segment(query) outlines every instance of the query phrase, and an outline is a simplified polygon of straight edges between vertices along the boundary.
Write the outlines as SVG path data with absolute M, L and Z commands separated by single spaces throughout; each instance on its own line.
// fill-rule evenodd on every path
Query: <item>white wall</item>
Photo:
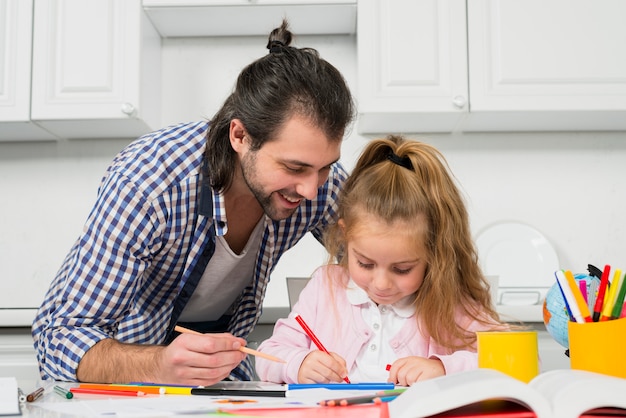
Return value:
M 585 271 L 587 263 L 626 267 L 623 240 L 626 218 L 621 215 L 626 207 L 625 179 L 626 175 L 626 132 L 613 133 L 510 133 L 433 135 L 418 137 L 432 143 L 442 150 L 466 194 L 474 233 L 494 222 L 504 220 L 517 220 L 530 224 L 542 232 L 553 243 L 563 267 L 578 272 Z M 109 161 L 129 140 L 78 140 L 46 143 L 0 143 L 0 282 L 6 284 L 0 297 L 0 307 L 12 307 L 18 291 L 35 306 L 39 304 L 47 287 L 41 284 L 51 280 L 78 233 L 93 202 L 100 178 Z M 162 125 L 211 117 L 231 90 L 236 76 L 244 65 L 266 53 L 264 36 L 247 38 L 188 38 L 163 40 L 163 82 Z M 265 306 L 288 306 L 284 277 L 309 275 L 314 268 L 325 261 L 323 249 L 312 239 L 306 239 L 284 257 L 274 274 L 266 300 Z M 352 89 L 356 92 L 356 45 L 354 36 L 296 38 L 296 45 L 314 47 L 343 72 Z M 343 161 L 350 169 L 367 139 L 352 131 L 343 146 Z

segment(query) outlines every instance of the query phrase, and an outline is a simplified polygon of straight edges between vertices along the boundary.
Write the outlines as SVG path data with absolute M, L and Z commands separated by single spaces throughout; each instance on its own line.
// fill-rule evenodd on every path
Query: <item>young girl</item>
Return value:
M 339 201 L 339 221 L 324 239 L 332 261 L 337 261 L 315 271 L 288 318 L 277 321 L 272 337 L 262 343 L 259 350 L 286 360 L 286 365 L 256 357 L 257 374 L 261 380 L 287 383 L 388 381 L 401 385 L 410 385 L 417 381 L 477 367 L 475 331 L 502 328 L 502 324 L 492 305 L 488 284 L 478 264 L 477 253 L 472 240 L 466 208 L 442 155 L 433 146 L 396 136 L 369 142 L 345 185 Z M 328 352 L 320 351 L 297 320 L 297 315 L 306 323 Z

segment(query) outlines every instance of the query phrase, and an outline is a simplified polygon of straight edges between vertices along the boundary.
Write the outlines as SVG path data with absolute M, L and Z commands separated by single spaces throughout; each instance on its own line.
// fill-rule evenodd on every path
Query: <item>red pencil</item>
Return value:
M 302 318 L 299 314 L 295 318 L 297 322 L 298 322 L 305 332 L 311 339 L 320 351 L 322 351 L 330 355 L 328 351 Z M 347 376 L 343 380 L 347 383 L 351 383 Z
M 609 265 L 605 265 L 601 278 L 600 287 L 599 287 L 593 311 L 593 321 L 598 322 L 600 318 L 603 309 L 604 299 L 609 279 L 610 267 Z
M 73 387 L 68 390 L 76 395 L 76 393 L 83 394 L 95 394 L 104 395 L 127 396 L 144 396 L 145 392 L 134 390 L 123 391 L 121 390 L 94 389 L 83 388 L 79 387 Z

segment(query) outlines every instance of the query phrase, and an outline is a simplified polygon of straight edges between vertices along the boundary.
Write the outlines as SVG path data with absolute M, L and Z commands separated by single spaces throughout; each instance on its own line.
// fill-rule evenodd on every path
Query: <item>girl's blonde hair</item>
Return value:
M 426 249 L 427 267 L 424 280 L 416 295 L 415 302 L 417 317 L 427 333 L 439 344 L 452 350 L 474 346 L 476 337 L 474 333 L 469 332 L 456 322 L 456 314 L 460 313 L 480 322 L 495 327 L 499 325 L 499 316 L 493 307 L 489 291 L 489 285 L 479 266 L 477 253 L 471 236 L 468 214 L 462 197 L 449 171 L 449 167 L 443 155 L 431 145 L 393 135 L 371 141 L 364 150 L 343 189 L 339 202 L 339 218 L 343 220 L 344 230 L 335 224 L 326 232 L 325 243 L 331 260 L 347 267 L 347 257 L 343 257 L 348 242 L 362 225 L 359 213 L 371 214 L 390 223 L 397 220 L 411 223 L 420 218 L 426 221 L 426 231 L 416 226 L 416 240 L 424 240 L 420 244 Z

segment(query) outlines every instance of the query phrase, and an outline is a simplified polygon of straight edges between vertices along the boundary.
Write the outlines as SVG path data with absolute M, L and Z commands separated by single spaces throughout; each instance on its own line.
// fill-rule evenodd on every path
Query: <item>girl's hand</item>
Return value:
M 335 353 L 328 353 L 316 350 L 308 354 L 303 361 L 298 372 L 298 383 L 321 383 L 342 382 L 344 377 L 348 375 L 345 360 Z
M 445 375 L 445 369 L 442 362 L 437 359 L 429 359 L 415 356 L 398 359 L 394 362 L 390 368 L 388 381 L 403 386 L 409 386 L 415 382 Z

